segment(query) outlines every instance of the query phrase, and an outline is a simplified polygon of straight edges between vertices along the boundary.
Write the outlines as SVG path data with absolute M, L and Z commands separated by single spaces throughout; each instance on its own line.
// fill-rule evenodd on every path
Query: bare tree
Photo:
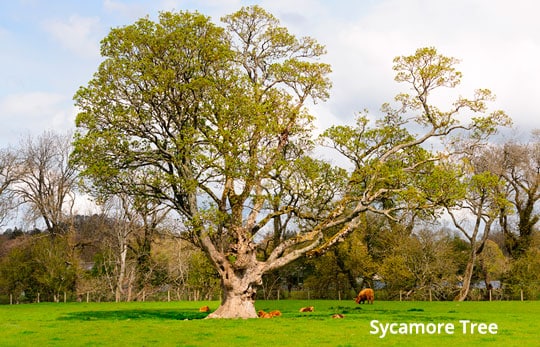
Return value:
M 13 150 L 9 148 L 0 149 L 0 227 L 4 222 L 5 220 L 16 205 L 12 188 L 13 183 L 17 180 L 17 165 L 16 156 Z
M 121 301 L 123 297 L 126 301 L 131 301 L 134 284 L 137 280 L 143 291 L 151 271 L 150 258 L 151 247 L 155 230 L 167 215 L 169 209 L 163 206 L 155 205 L 147 201 L 141 203 L 140 199 L 136 199 L 125 194 L 116 195 L 108 196 L 106 201 L 102 204 L 103 212 L 113 222 L 107 236 L 110 253 L 110 263 L 114 264 L 112 272 L 107 274 L 109 278 L 109 285 L 114 293 L 116 302 Z
M 505 249 L 513 258 L 517 258 L 524 254 L 530 244 L 534 228 L 540 219 L 540 214 L 537 207 L 540 200 L 540 131 L 535 140 L 527 144 L 507 143 L 502 148 L 495 148 L 494 152 L 498 154 L 498 173 L 506 183 L 506 193 L 513 206 L 501 210 L 499 221 L 505 238 Z
M 52 132 L 45 132 L 37 138 L 27 137 L 21 144 L 18 162 L 19 177 L 14 188 L 15 193 L 28 208 L 29 216 L 32 220 L 42 219 L 48 231 L 53 235 L 62 231 L 62 224 L 65 220 L 66 213 L 71 214 L 74 202 L 74 188 L 77 175 L 75 170 L 69 163 L 69 158 L 72 138 L 71 134 L 59 134 Z

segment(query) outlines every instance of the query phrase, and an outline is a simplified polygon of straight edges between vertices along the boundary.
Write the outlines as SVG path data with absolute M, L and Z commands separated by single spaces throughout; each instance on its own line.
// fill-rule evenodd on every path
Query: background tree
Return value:
M 529 143 L 525 144 L 515 143 L 506 143 L 500 149 L 498 145 L 492 149 L 494 162 L 498 163 L 497 172 L 506 182 L 506 193 L 513 206 L 501 210 L 499 221 L 505 238 L 505 249 L 514 258 L 519 258 L 529 247 L 535 226 L 540 219 L 540 214 L 538 210 L 538 203 L 540 199 L 540 133 Z
M 19 152 L 19 176 L 14 189 L 15 194 L 28 206 L 28 216 L 32 221 L 42 219 L 48 231 L 52 234 L 65 232 L 66 213 L 71 214 L 74 201 L 74 191 L 77 174 L 69 162 L 69 156 L 72 150 L 71 144 L 72 138 L 71 134 L 59 134 L 52 132 L 45 132 L 36 139 L 29 137 L 22 143 Z
M 9 148 L 0 148 L 0 226 L 4 225 L 5 220 L 16 206 L 16 202 L 13 190 L 12 184 L 17 180 L 18 176 L 19 168 L 15 151 Z
M 32 276 L 38 285 L 32 289 L 37 288 L 40 295 L 40 300 L 47 300 L 56 302 L 60 301 L 63 294 L 72 293 L 76 293 L 76 284 L 80 269 L 77 255 L 72 243 L 71 234 L 53 238 L 47 237 L 33 237 L 31 248 L 32 249 L 31 258 L 33 271 Z
M 501 182 L 498 176 L 487 170 L 485 166 L 486 162 L 484 157 L 473 157 L 466 169 L 471 173 L 464 175 L 463 181 L 455 184 L 453 188 L 463 191 L 463 198 L 454 205 L 447 206 L 446 210 L 450 216 L 454 225 L 466 239 L 469 243 L 468 260 L 463 276 L 462 284 L 460 292 L 455 300 L 462 301 L 466 299 L 469 291 L 477 257 L 482 252 L 490 234 L 492 226 L 499 216 L 499 211 L 509 204 L 501 192 Z M 462 185 L 460 189 L 458 185 Z
M 539 288 L 540 282 L 540 235 L 536 233 L 533 235 L 531 245 L 523 255 L 517 259 L 513 260 L 507 273 L 505 274 L 504 279 L 505 292 L 509 298 L 520 299 L 523 294 L 523 299 L 536 300 L 540 297 L 540 292 Z
M 435 204 L 426 197 L 418 195 L 415 188 L 424 184 L 438 158 L 421 147 L 427 140 L 445 137 L 455 130 L 471 131 L 478 141 L 507 119 L 501 111 L 485 117 L 473 117 L 470 124 L 461 125 L 455 117 L 463 109 L 483 115 L 491 93 L 482 89 L 472 101 L 460 98 L 451 112 L 441 112 L 428 103 L 428 96 L 434 88 L 458 85 L 460 75 L 454 68 L 455 60 L 438 55 L 434 49 L 422 49 L 410 57 L 396 59 L 397 81 L 411 83 L 415 96 L 398 95 L 401 107 L 394 110 L 388 104 L 383 107 L 386 117 L 370 129 L 368 116 L 359 117 L 356 127 L 333 127 L 325 137 L 354 164 L 354 170 L 343 178 L 336 173 L 344 171 L 319 161 L 305 161 L 310 145 L 311 118 L 304 106 L 308 99 L 321 100 L 328 96 L 329 65 L 315 61 L 324 53 L 324 48 L 311 38 L 296 39 L 273 16 L 256 6 L 243 9 L 222 19 L 227 28 L 220 29 L 202 15 L 186 13 L 161 13 L 158 24 L 144 18 L 132 25 L 113 30 L 103 41 L 102 50 L 105 60 L 87 86 L 80 89 L 74 99 L 81 112 L 77 118 L 78 133 L 73 157 L 97 190 L 149 198 L 170 206 L 183 218 L 184 235 L 205 252 L 221 278 L 222 304 L 210 317 L 256 317 L 253 301 L 264 274 L 282 267 L 307 253 L 314 255 L 323 253 L 358 227 L 363 213 L 372 211 L 396 218 L 391 212 Z M 281 238 L 265 259 L 258 259 L 258 240 L 272 230 L 271 224 L 284 227 L 278 233 L 292 237 Z M 302 204 L 289 203 L 296 200 L 282 196 L 277 203 L 267 188 L 290 181 L 290 195 L 301 197 Z M 413 136 L 405 127 L 411 120 L 428 130 L 423 135 Z M 331 177 L 349 183 L 336 185 L 347 189 L 337 191 Z M 395 202 L 391 209 L 380 204 L 384 197 Z M 294 182 L 290 180 L 289 168 L 295 168 Z M 410 118 L 402 117 L 408 110 L 415 114 Z M 328 237 L 330 229 L 338 231 Z M 289 223 L 277 222 L 289 218 Z
M 35 282 L 32 275 L 33 271 L 31 260 L 32 259 L 29 244 L 29 240 L 25 237 L 20 237 L 16 245 L 12 245 L 2 257 L 0 260 L 0 287 L 2 293 L 11 296 L 12 300 L 18 301 L 22 294 L 25 293 L 27 299 L 33 300 L 37 294 L 35 287 Z
M 502 280 L 503 276 L 508 270 L 509 266 L 509 262 L 497 244 L 493 240 L 488 239 L 485 244 L 484 248 L 478 257 L 478 265 L 479 271 L 484 280 L 485 286 L 488 291 L 492 289 L 492 280 Z M 490 299 L 489 292 L 485 294 L 488 299 Z

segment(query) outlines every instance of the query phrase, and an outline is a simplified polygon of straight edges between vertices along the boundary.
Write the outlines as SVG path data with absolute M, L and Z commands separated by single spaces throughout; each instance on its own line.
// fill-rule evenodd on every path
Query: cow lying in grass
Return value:
M 305 307 L 301 308 L 299 312 L 312 312 L 314 311 L 314 307 L 312 306 L 308 306 L 310 307 Z
M 258 317 L 261 318 L 271 318 L 275 317 L 280 316 L 282 315 L 280 311 L 278 310 L 274 310 L 270 312 L 266 312 L 262 310 L 259 310 L 258 313 Z
M 365 302 L 372 304 L 373 304 L 374 300 L 374 292 L 371 288 L 367 288 L 360 291 L 355 300 L 357 304 L 362 304 Z

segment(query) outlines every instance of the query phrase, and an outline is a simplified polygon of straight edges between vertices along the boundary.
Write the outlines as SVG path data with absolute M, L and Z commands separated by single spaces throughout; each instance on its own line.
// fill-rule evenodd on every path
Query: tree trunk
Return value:
M 120 246 L 121 250 L 120 255 L 120 266 L 119 273 L 117 279 L 116 289 L 115 294 L 115 302 L 120 302 L 124 293 L 124 286 L 126 270 L 126 266 L 127 252 L 128 248 L 126 242 L 125 244 L 125 239 L 120 239 Z
M 258 317 L 254 304 L 256 295 L 256 286 L 262 285 L 262 275 L 255 271 L 243 270 L 245 271 L 234 270 L 231 266 L 222 277 L 221 281 L 222 293 L 222 299 L 221 304 L 216 311 L 210 314 L 207 318 L 241 318 L 245 319 Z
M 473 244 L 473 249 L 471 252 L 465 271 L 463 278 L 463 282 L 462 287 L 459 294 L 458 295 L 455 299 L 457 301 L 464 301 L 467 297 L 470 287 L 474 268 L 474 264 L 476 260 L 476 249 L 475 251 L 474 246 Z

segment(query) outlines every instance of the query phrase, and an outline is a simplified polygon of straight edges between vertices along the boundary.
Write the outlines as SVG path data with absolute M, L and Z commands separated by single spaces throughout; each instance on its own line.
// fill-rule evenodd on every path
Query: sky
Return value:
M 515 121 L 511 137 L 526 138 L 531 130 L 540 128 L 540 22 L 538 18 L 540 3 L 535 0 L 379 0 L 264 0 L 260 1 L 218 0 L 0 0 L 0 147 L 18 144 L 22 137 L 39 134 L 48 130 L 62 132 L 74 129 L 74 121 L 77 111 L 73 104 L 73 96 L 80 86 L 86 85 L 102 60 L 99 53 L 100 42 L 112 28 L 131 24 L 140 17 L 148 16 L 154 20 L 160 11 L 194 10 L 209 16 L 218 24 L 221 16 L 238 11 L 242 6 L 259 5 L 277 17 L 296 36 L 311 36 L 326 47 L 328 53 L 322 60 L 331 64 L 333 88 L 328 102 L 308 106 L 317 117 L 316 124 L 319 131 L 336 124 L 352 124 L 357 113 L 365 109 L 376 115 L 382 103 L 391 101 L 398 92 L 407 91 L 407 87 L 395 82 L 392 61 L 394 57 L 413 54 L 417 48 L 433 46 L 442 54 L 460 59 L 457 69 L 463 73 L 462 83 L 457 90 L 461 96 L 471 96 L 476 88 L 489 88 L 497 97 L 492 109 L 502 109 Z

